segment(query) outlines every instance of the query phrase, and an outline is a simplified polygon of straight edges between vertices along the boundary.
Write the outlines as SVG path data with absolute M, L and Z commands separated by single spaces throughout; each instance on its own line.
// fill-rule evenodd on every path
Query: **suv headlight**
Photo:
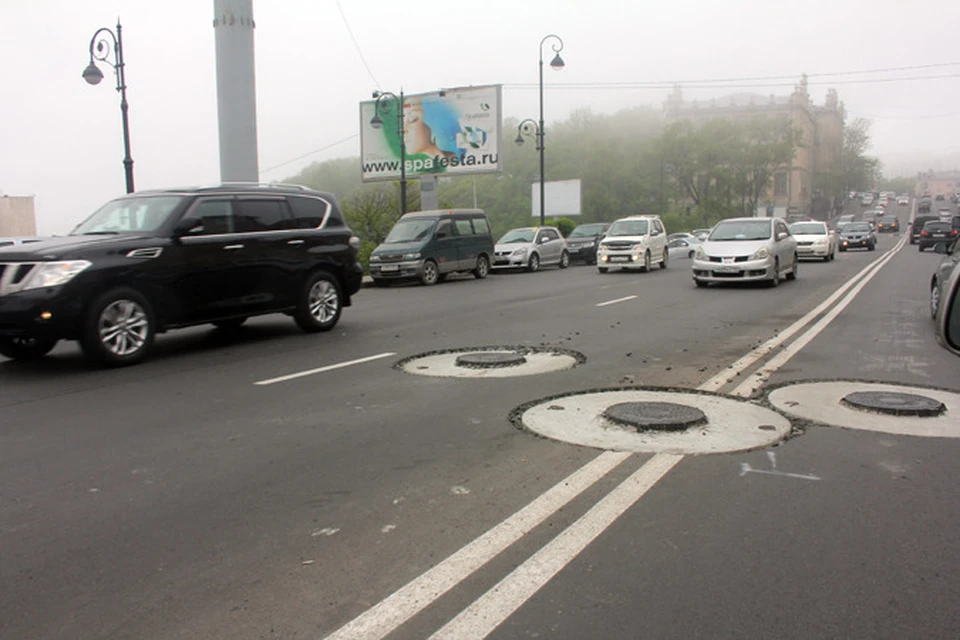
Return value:
M 419 260 L 421 257 L 421 253 L 417 252 L 412 252 L 414 253 L 409 253 L 403 254 L 402 259 L 405 260 Z
M 758 249 L 755 253 L 750 256 L 750 260 L 759 260 L 767 258 L 770 254 L 767 248 L 763 247 Z
M 40 263 L 30 274 L 23 286 L 23 290 L 58 286 L 67 283 L 84 270 L 91 266 L 91 262 L 84 260 L 77 260 L 73 261 L 64 261 Z
M 695 255 L 695 259 L 705 261 L 709 259 L 708 258 L 702 247 L 698 247 L 696 250 Z
M 381 259 L 379 255 L 373 254 L 371 254 L 369 258 L 370 263 L 371 262 L 380 262 Z

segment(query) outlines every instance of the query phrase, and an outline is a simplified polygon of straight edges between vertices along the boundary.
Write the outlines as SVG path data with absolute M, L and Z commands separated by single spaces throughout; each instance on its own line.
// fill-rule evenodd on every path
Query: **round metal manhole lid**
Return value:
M 908 416 L 931 417 L 940 415 L 946 410 L 946 406 L 936 399 L 911 393 L 871 391 L 859 391 L 848 394 L 841 399 L 842 403 L 855 409 L 897 416 Z
M 960 437 L 960 393 L 940 389 L 856 381 L 839 380 L 831 381 L 789 383 L 773 389 L 768 395 L 768 401 L 775 408 L 790 416 L 822 425 L 910 436 L 956 438 Z M 853 407 L 846 399 L 853 397 L 862 399 L 864 393 L 871 394 L 867 398 L 888 397 L 894 403 L 904 400 L 903 396 L 920 397 L 943 405 L 946 409 L 935 415 L 898 415 Z
M 509 346 L 484 346 L 428 352 L 406 358 L 396 363 L 395 368 L 410 374 L 426 376 L 464 378 L 496 378 L 517 377 L 549 373 L 571 369 L 587 360 L 580 352 L 551 347 Z
M 456 357 L 455 362 L 457 366 L 482 369 L 487 368 L 494 368 L 516 366 L 526 363 L 527 359 L 524 355 L 514 352 L 473 352 L 460 355 Z
M 710 393 L 651 388 L 598 390 L 561 395 L 525 404 L 511 412 L 511 419 L 518 427 L 543 437 L 576 445 L 609 450 L 658 453 L 703 454 L 751 450 L 771 445 L 789 436 L 793 427 L 784 416 L 770 409 L 751 402 Z M 607 417 L 608 410 L 619 404 L 648 404 L 680 405 L 691 417 L 694 411 L 703 412 L 705 423 L 673 431 L 638 430 L 636 426 L 625 426 Z
M 639 431 L 678 431 L 706 423 L 707 419 L 703 411 L 693 406 L 667 402 L 626 402 L 616 404 L 609 407 L 603 413 L 604 417 L 622 426 L 635 428 Z

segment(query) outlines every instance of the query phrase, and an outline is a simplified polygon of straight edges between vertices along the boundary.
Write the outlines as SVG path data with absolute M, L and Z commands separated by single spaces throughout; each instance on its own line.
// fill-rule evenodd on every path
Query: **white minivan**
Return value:
M 646 272 L 650 271 L 653 262 L 658 262 L 661 268 L 667 268 L 669 253 L 667 242 L 667 233 L 658 215 L 636 215 L 622 218 L 614 222 L 607 231 L 598 248 L 597 255 L 597 265 L 600 273 L 607 273 L 610 268 L 634 269 L 638 268 Z

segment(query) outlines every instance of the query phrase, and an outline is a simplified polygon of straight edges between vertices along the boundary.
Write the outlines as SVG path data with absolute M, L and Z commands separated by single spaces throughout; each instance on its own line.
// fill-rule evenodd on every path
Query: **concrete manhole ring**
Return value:
M 823 425 L 909 436 L 956 438 L 960 437 L 960 393 L 941 389 L 848 380 L 788 383 L 769 391 L 768 400 L 771 405 L 788 415 Z M 898 402 L 916 409 L 921 415 L 891 415 L 905 412 L 896 408 Z M 861 401 L 852 406 L 850 397 Z M 924 405 L 931 407 L 930 411 L 920 411 Z M 867 410 L 871 404 L 878 404 L 873 410 Z M 932 410 L 943 404 L 944 410 Z M 883 413 L 885 403 L 890 409 Z
M 475 378 L 502 378 L 534 375 L 571 369 L 587 359 L 579 352 L 552 347 L 512 346 L 497 345 L 465 348 L 428 352 L 406 358 L 396 363 L 395 367 L 402 371 L 417 375 L 440 377 Z
M 521 428 L 546 438 L 592 448 L 622 451 L 692 454 L 720 453 L 758 449 L 775 443 L 791 435 L 791 424 L 785 417 L 770 409 L 748 401 L 710 393 L 664 389 L 643 388 L 598 390 L 567 394 L 525 404 L 512 412 L 511 419 Z M 608 418 L 605 414 L 609 408 L 626 403 L 662 403 L 690 408 L 690 416 L 700 411 L 705 418 L 705 423 L 674 431 L 638 430 L 637 426 L 626 426 Z

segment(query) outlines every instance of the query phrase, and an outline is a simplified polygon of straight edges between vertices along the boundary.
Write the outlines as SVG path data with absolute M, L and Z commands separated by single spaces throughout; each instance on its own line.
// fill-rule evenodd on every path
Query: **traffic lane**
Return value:
M 347 429 L 337 432 L 347 444 L 338 446 L 334 437 L 328 437 L 328 430 L 323 431 L 324 442 L 318 442 L 316 432 L 302 433 L 304 440 L 289 438 L 276 443 L 276 454 L 281 457 L 302 446 L 314 447 L 318 459 L 328 460 L 338 459 L 341 452 L 347 452 L 343 469 L 332 464 L 333 475 L 359 494 L 370 485 L 363 483 L 363 472 L 349 476 L 350 471 L 370 457 L 371 448 L 364 442 L 356 443 L 356 434 L 374 432 L 384 424 L 397 424 L 395 414 L 375 415 L 373 421 L 357 429 L 357 419 L 352 415 L 331 414 L 332 398 L 323 398 L 323 388 L 318 394 L 315 384 L 299 390 L 290 398 L 267 396 L 262 411 L 250 411 L 251 401 L 237 403 L 235 415 L 229 412 L 215 411 L 211 417 L 200 411 L 189 412 L 192 407 L 225 404 L 235 406 L 232 402 L 224 403 L 223 388 L 230 389 L 229 380 L 209 379 L 206 391 L 215 390 L 217 395 L 203 397 L 204 388 L 194 388 L 196 381 L 191 379 L 193 395 L 187 395 L 182 402 L 173 404 L 156 424 L 142 421 L 124 433 L 105 431 L 101 425 L 113 427 L 127 424 L 124 418 L 130 415 L 130 407 L 123 405 L 127 400 L 135 407 L 149 407 L 150 394 L 120 393 L 120 400 L 96 417 L 95 424 L 80 424 L 75 433 L 103 437 L 103 443 L 94 442 L 86 449 L 68 441 L 64 453 L 71 454 L 73 476 L 62 480 L 74 481 L 77 475 L 86 480 L 92 472 L 97 483 L 116 493 L 119 502 L 109 504 L 100 512 L 78 500 L 76 506 L 81 513 L 68 512 L 63 522 L 56 523 L 56 530 L 75 528 L 74 547 L 57 539 L 57 544 L 42 544 L 35 551 L 63 548 L 65 555 L 61 560 L 64 566 L 73 566 L 68 558 L 81 548 L 96 562 L 99 558 L 88 550 L 107 541 L 99 567 L 106 576 L 101 580 L 106 586 L 104 593 L 113 602 L 122 603 L 121 585 L 133 582 L 127 574 L 131 566 L 153 566 L 149 560 L 160 562 L 179 593 L 191 594 L 184 600 L 193 603 L 204 601 L 210 594 L 203 589 L 201 579 L 195 592 L 191 587 L 196 565 L 222 574 L 225 570 L 209 568 L 203 562 L 203 558 L 217 557 L 203 544 L 199 544 L 200 560 L 189 557 L 181 563 L 181 553 L 158 554 L 152 550 L 158 545 L 132 546 L 134 558 L 112 556 L 117 548 L 131 548 L 131 540 L 150 541 L 152 532 L 168 530 L 170 522 L 183 518 L 189 522 L 183 530 L 175 529 L 177 539 L 206 541 L 217 540 L 218 549 L 230 549 L 230 558 L 249 558 L 249 564 L 236 560 L 237 565 L 247 568 L 263 564 L 259 550 L 242 539 L 234 540 L 231 536 L 237 529 L 262 531 L 275 527 L 279 537 L 291 522 L 278 516 L 275 524 L 264 524 L 264 517 L 278 515 L 263 509 L 257 509 L 255 518 L 249 520 L 230 510 L 239 508 L 233 500 L 222 501 L 223 495 L 257 495 L 255 487 L 264 481 L 269 486 L 282 485 L 288 490 L 280 493 L 301 496 L 305 488 L 283 478 L 278 479 L 262 469 L 274 460 L 264 460 L 264 452 L 273 452 L 269 442 L 251 438 L 247 449 L 239 455 L 224 455 L 224 444 L 237 436 L 250 438 L 265 426 L 274 427 L 278 415 L 283 416 L 290 414 L 289 407 L 297 407 L 297 401 L 304 404 L 303 397 L 317 397 L 318 402 L 312 416 L 322 415 L 332 420 L 340 420 Z M 115 522 L 123 501 L 134 504 L 142 502 L 142 489 L 135 478 L 151 467 L 126 468 L 123 463 L 152 455 L 159 465 L 164 482 L 174 477 L 180 482 L 166 502 L 162 498 L 155 500 L 150 513 L 129 517 L 136 523 L 115 539 L 110 537 L 110 532 L 97 529 L 97 524 Z M 467 459 L 454 465 L 457 470 L 471 469 L 469 462 L 478 452 L 469 447 L 471 434 L 475 436 L 478 430 L 471 422 L 470 426 L 459 431 L 451 428 L 449 447 L 466 447 L 470 453 Z M 502 404 L 505 391 L 499 388 L 495 393 L 477 398 L 477 406 L 497 408 L 491 421 L 503 420 L 504 408 Z M 279 468 L 298 468 L 296 477 L 313 486 L 329 486 L 331 478 L 320 474 L 299 471 L 300 466 L 295 459 L 289 464 L 281 464 Z M 492 490 L 495 495 L 509 495 L 515 485 L 516 476 L 498 466 L 495 478 L 507 480 L 506 485 L 496 485 Z M 96 456 L 105 449 L 112 451 L 117 459 L 123 461 L 116 469 L 103 469 Z M 438 415 L 443 415 L 448 393 L 441 393 L 434 403 L 418 394 L 413 394 L 422 405 L 437 407 Z M 430 467 L 412 455 L 421 449 L 423 445 L 416 445 L 404 462 L 412 468 Z M 398 423 L 407 427 L 425 415 L 420 406 L 412 408 L 412 416 Z M 176 466 L 179 454 L 177 447 L 185 451 L 199 451 L 207 457 L 186 456 L 181 466 Z M 383 440 L 374 443 L 385 451 L 396 449 L 396 442 L 390 441 L 388 433 Z M 449 475 L 431 469 L 425 477 L 440 478 L 440 484 L 449 483 Z M 243 579 L 220 575 L 228 584 L 242 591 Z M 380 566 L 372 566 L 371 574 L 362 577 L 377 583 L 375 577 L 389 575 L 380 572 Z M 405 385 L 391 394 L 399 400 L 411 397 Z M 377 377 L 371 380 L 374 394 L 383 392 L 385 386 Z M 338 381 L 355 389 L 358 381 L 338 376 Z M 361 467 L 363 471 L 373 472 L 385 466 L 378 460 L 370 467 Z M 40 591 L 61 596 L 52 585 L 45 585 Z M 373 487 L 363 502 L 372 502 L 378 498 Z M 155 441 L 158 431 L 169 438 L 165 445 Z M 144 583 L 141 598 L 148 601 L 151 590 Z M 278 498 L 271 496 L 254 503 L 273 504 Z M 548 394 L 552 385 L 547 385 L 533 397 Z M 181 495 L 188 495 L 195 500 L 183 505 Z M 286 504 L 280 514 L 296 508 L 296 504 Z M 271 417 L 269 410 L 278 404 L 282 409 Z M 545 460 L 543 454 L 525 458 L 529 460 Z M 103 568 L 110 567 L 115 573 L 116 582 L 111 585 L 111 571 Z M 361 406 L 364 391 L 360 390 L 356 406 Z M 155 598 L 170 598 L 169 593 L 159 592 Z M 185 429 L 170 429 L 170 425 L 188 425 Z M 152 435 L 153 439 L 140 437 L 141 430 Z M 66 500 L 75 500 L 75 495 L 65 491 Z M 28 594 L 27 601 L 37 599 L 40 594 Z M 525 392 L 516 402 L 530 400 Z M 430 432 L 425 440 L 433 441 L 436 435 Z M 480 452 L 489 451 L 489 445 L 478 447 Z M 278 566 L 282 566 L 281 558 L 272 557 Z M 21 477 L 16 469 L 11 468 L 11 475 Z M 313 426 L 309 421 L 300 428 L 307 429 Z M 76 605 L 76 601 L 64 598 L 67 604 Z M 56 493 L 57 485 L 52 482 L 51 493 Z M 517 436 L 504 424 L 509 436 Z M 98 494 L 104 491 L 98 486 L 92 486 Z M 23 500 L 24 504 L 35 504 L 36 500 Z M 665 332 L 652 330 L 651 337 Z M 82 597 L 91 597 L 94 592 L 85 592 Z M 759 292 L 747 290 L 746 294 L 752 296 Z M 92 524 L 93 529 L 87 530 L 82 525 Z M 24 478 L 29 478 L 29 470 L 25 468 Z M 39 447 L 39 451 L 51 452 L 45 447 Z M 507 390 L 511 391 L 518 385 L 509 385 Z M 221 473 L 221 468 L 230 469 L 226 474 Z M 404 552 L 395 557 L 402 558 L 408 555 Z M 545 377 L 534 382 L 547 382 Z M 412 437 L 411 442 L 423 442 Z M 390 582 L 392 578 L 383 578 L 384 582 Z M 186 411 L 182 417 L 177 410 Z M 374 531 L 376 527 L 370 526 L 367 530 Z M 86 488 L 79 482 L 71 483 Z M 117 592 L 110 591 L 112 585 Z
M 954 439 L 916 438 L 809 425 L 804 433 L 766 452 L 687 458 L 643 500 L 490 637 L 515 637 L 549 628 L 552 637 L 621 637 L 640 624 L 655 636 L 766 637 L 957 637 L 960 622 L 953 607 L 960 590 L 952 578 L 960 568 L 960 554 L 951 542 L 960 520 L 954 465 L 960 446 Z M 781 370 L 773 382 L 842 377 L 919 384 L 956 370 L 956 358 L 937 345 L 915 284 L 928 271 L 920 255 L 904 250 L 894 257 L 837 320 Z M 922 368 L 903 366 L 903 362 L 926 363 Z M 870 354 L 884 358 L 880 367 Z
M 635 637 L 640 629 L 649 637 L 776 638 L 958 637 L 960 626 L 955 606 L 960 590 L 954 578 L 960 568 L 960 553 L 953 539 L 960 523 L 955 468 L 956 450 L 943 450 L 942 441 L 923 438 L 904 451 L 898 438 L 832 429 L 815 429 L 774 449 L 777 470 L 819 477 L 820 481 L 742 472 L 744 462 L 761 471 L 773 468 L 767 452 L 687 457 L 585 551 L 489 637 L 508 638 L 547 635 L 552 638 Z

